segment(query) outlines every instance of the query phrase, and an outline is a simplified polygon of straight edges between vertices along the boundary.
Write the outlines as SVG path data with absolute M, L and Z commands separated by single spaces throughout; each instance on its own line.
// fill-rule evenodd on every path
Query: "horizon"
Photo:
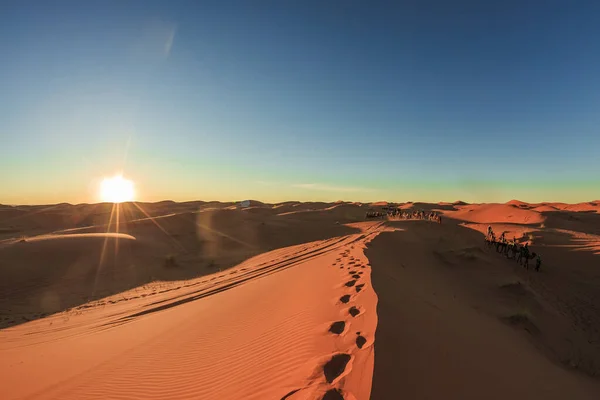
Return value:
M 133 200 L 116 203 L 105 201 L 86 203 L 72 203 L 68 202 L 37 204 L 16 204 L 0 203 L 0 206 L 16 207 L 23 206 L 39 207 L 40 206 L 55 206 L 66 205 L 71 206 L 92 205 L 107 204 L 105 205 L 117 204 L 121 205 L 134 203 L 141 204 L 174 203 L 178 204 L 199 202 L 202 203 L 210 203 L 233 204 L 245 201 L 256 202 L 267 205 L 276 205 L 286 203 L 297 203 L 301 204 L 314 203 L 323 203 L 327 204 L 336 203 L 369 205 L 373 205 L 378 203 L 395 204 L 401 205 L 406 204 L 436 204 L 440 205 L 447 204 L 455 204 L 463 203 L 466 205 L 478 205 L 507 204 L 513 202 L 519 202 L 530 205 L 559 204 L 567 204 L 571 205 L 578 204 L 591 204 L 600 203 L 600 199 L 584 201 L 576 203 L 568 203 L 556 201 L 529 202 L 517 199 L 513 199 L 502 202 L 470 202 L 462 200 L 429 202 L 425 201 L 395 201 L 381 200 L 377 201 L 363 202 L 348 200 L 324 201 L 304 201 L 290 200 L 274 202 L 267 202 L 255 199 L 233 200 L 188 200 L 176 201 L 167 199 L 149 202 Z
M 596 111 L 600 100 L 600 55 L 595 46 L 600 36 L 600 4 L 585 1 L 571 7 L 552 2 L 510 2 L 487 4 L 464 0 L 449 5 L 441 0 L 425 4 L 372 2 L 368 4 L 338 1 L 291 4 L 268 2 L 260 6 L 241 1 L 207 2 L 104 2 L 10 3 L 0 16 L 0 46 L 4 57 L 0 69 L 4 88 L 0 96 L 0 205 L 96 204 L 101 201 L 100 187 L 108 178 L 121 174 L 135 185 L 134 201 L 147 202 L 208 198 L 223 202 L 252 198 L 267 203 L 350 200 L 360 202 L 439 202 L 504 203 L 516 198 L 529 203 L 555 202 L 580 203 L 600 198 L 600 114 Z

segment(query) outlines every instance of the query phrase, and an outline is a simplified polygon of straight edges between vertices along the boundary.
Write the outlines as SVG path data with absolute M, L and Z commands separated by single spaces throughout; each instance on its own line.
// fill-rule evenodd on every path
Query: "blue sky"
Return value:
M 517 198 L 528 201 L 584 201 L 600 198 L 600 3 L 579 1 L 454 1 L 344 1 L 186 1 L 13 1 L 0 4 L 0 203 L 96 202 L 99 180 L 120 170 L 135 182 L 139 200 L 235 200 L 253 198 L 271 202 L 287 200 L 502 201 Z

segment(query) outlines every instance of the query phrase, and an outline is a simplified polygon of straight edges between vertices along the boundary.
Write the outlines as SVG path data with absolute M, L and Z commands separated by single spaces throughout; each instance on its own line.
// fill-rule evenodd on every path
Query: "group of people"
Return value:
M 439 223 L 441 223 L 441 215 L 433 211 L 428 213 L 422 210 L 407 211 L 399 209 L 391 208 L 386 210 L 386 212 L 379 212 L 371 211 L 366 213 L 366 218 L 382 218 L 387 217 L 392 219 L 417 220 L 427 220 Z
M 389 210 L 387 214 L 389 218 L 401 219 L 408 220 L 414 219 L 419 220 L 427 220 L 439 223 L 441 223 L 441 215 L 435 212 L 426 212 L 422 210 L 408 211 L 397 209 L 393 210 Z
M 372 218 L 378 218 L 383 219 L 383 218 L 386 214 L 382 212 L 368 211 L 365 216 L 367 219 Z
M 539 273 L 541 266 L 541 256 L 535 252 L 531 252 L 528 243 L 522 245 L 517 242 L 516 237 L 513 236 L 512 241 L 507 240 L 504 232 L 497 238 L 491 226 L 488 226 L 485 240 L 489 248 L 494 246 L 497 252 L 505 255 L 507 258 L 516 260 L 519 264 L 524 266 L 527 269 L 529 269 L 529 260 L 535 258 L 536 262 L 535 269 Z

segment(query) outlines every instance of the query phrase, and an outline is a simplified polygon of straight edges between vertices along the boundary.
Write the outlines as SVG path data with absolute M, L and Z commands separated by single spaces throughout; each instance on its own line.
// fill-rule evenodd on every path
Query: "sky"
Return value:
M 0 204 L 96 203 L 101 179 L 119 173 L 134 181 L 137 201 L 240 200 L 251 198 L 266 201 L 436 201 L 502 202 L 507 200 L 580 202 L 600 199 L 600 3 L 596 1 L 359 1 L 355 0 L 303 1 L 8 1 L 0 2 Z

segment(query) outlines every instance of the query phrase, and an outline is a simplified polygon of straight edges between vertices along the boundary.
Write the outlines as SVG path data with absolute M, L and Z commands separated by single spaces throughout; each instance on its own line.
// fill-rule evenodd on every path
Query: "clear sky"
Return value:
M 505 201 L 516 198 L 527 201 L 584 201 L 600 199 L 600 2 L 596 1 L 363 1 L 354 0 L 284 1 L 22 1 L 0 1 L 0 203 L 96 202 L 100 179 L 120 171 L 135 182 L 138 200 L 238 200 L 249 198 L 272 202 L 287 200 L 426 201 Z

